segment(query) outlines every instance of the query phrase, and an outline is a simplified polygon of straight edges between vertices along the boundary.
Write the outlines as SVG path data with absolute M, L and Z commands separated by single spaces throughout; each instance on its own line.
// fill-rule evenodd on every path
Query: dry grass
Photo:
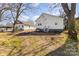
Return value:
M 33 36 L 34 35 L 26 36 L 28 35 L 24 36 L 20 36 L 8 35 L 11 34 L 7 32 L 5 33 L 0 33 L 0 46 L 1 44 L 0 51 L 0 55 L 36 55 L 34 56 L 39 55 L 45 55 L 52 51 L 53 51 L 58 48 L 64 44 L 67 37 L 67 35 L 63 33 L 62 33 L 59 35 L 45 35 L 39 36 L 41 35 Z
M 64 32 L 58 35 L 33 35 L 27 36 L 29 35 L 21 36 L 13 36 L 16 34 L 21 32 L 12 33 L 8 32 L 3 32 L 1 33 L 0 34 L 0 56 L 3 55 L 22 55 L 20 56 L 24 55 L 22 56 L 26 55 L 30 55 L 31 57 L 31 55 L 38 56 L 36 55 L 41 56 L 48 54 L 48 53 L 57 49 L 62 46 L 65 42 L 67 38 L 67 34 L 64 34 L 67 32 Z M 21 31 L 24 32 L 30 32 L 35 30 L 24 30 L 26 31 Z M 78 30 L 79 21 L 76 21 L 77 27 L 76 27 Z M 78 34 L 78 39 L 79 37 L 79 32 Z

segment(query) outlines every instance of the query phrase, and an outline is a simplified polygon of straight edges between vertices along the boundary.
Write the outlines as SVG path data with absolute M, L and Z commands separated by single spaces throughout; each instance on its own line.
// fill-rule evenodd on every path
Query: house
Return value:
M 61 31 L 59 32 L 63 31 L 65 26 L 64 25 L 64 18 L 63 18 L 56 16 L 44 13 L 42 14 L 41 15 L 35 22 L 36 22 L 36 30 L 39 31 L 37 30 L 46 32 L 53 31 Z
M 8 26 L 0 26 L 0 30 L 1 32 L 8 31 L 12 31 L 12 27 Z
M 22 22 L 18 20 L 17 21 L 15 27 L 16 30 L 24 30 L 24 26 L 23 22 Z
M 30 21 L 26 21 L 28 22 L 23 22 L 24 26 L 24 30 L 31 29 L 36 29 L 35 24 L 34 26 L 34 22 Z
M 35 29 L 35 27 L 33 22 L 27 21 L 27 22 L 24 22 L 17 20 L 16 25 L 15 25 L 15 29 L 16 31 L 20 31 L 20 30 Z M 11 23 L 10 22 L 7 23 L 6 24 L 5 23 L 0 24 L 0 31 L 4 32 L 3 31 L 12 31 L 13 30 L 13 23 L 12 22 Z M 1 23 L 1 22 L 0 22 Z M 5 25 L 4 25 L 5 24 Z
M 12 29 L 12 25 L 13 26 L 11 22 L 7 22 L 7 19 L 6 21 L 4 20 L 2 21 L 0 21 L 0 32 L 9 31 L 13 30 Z
M 13 29 L 13 22 L 6 22 L 3 20 L 4 21 L 0 22 L 1 23 L 0 26 L 0 30 L 1 32 L 8 31 L 12 31 Z M 21 21 L 17 21 L 15 27 L 16 30 L 23 30 L 23 25 Z
M 16 24 L 15 28 L 18 30 L 24 30 L 31 29 L 35 29 L 34 23 L 32 21 L 20 22 L 22 21 L 17 21 Z

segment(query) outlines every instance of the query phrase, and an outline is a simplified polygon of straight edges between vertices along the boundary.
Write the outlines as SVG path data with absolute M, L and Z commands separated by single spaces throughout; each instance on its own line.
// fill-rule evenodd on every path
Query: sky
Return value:
M 44 3 L 32 3 L 31 6 L 34 7 L 30 10 L 26 10 L 24 14 L 23 12 L 19 18 L 19 20 L 24 21 L 30 21 L 28 20 L 33 21 L 37 20 L 38 17 L 43 13 L 47 13 L 52 15 L 59 16 L 60 15 L 59 10 L 60 9 L 63 7 L 59 7 L 59 6 L 55 8 L 54 7 L 50 13 L 50 10 L 48 5 L 50 4 Z M 76 6 L 76 13 L 75 17 L 78 17 L 79 9 L 79 3 L 77 3 Z M 7 22 L 11 22 L 6 20 L 0 23 L 3 24 L 5 21 L 6 23 L 5 22 L 5 26 Z M 52 5 L 52 7 L 53 7 L 53 6 Z
M 48 5 L 49 4 L 43 3 L 36 3 L 31 5 L 34 7 L 32 10 L 29 10 L 25 11 L 26 13 L 22 15 L 20 19 L 24 21 L 30 20 L 35 21 L 42 13 L 46 13 L 58 16 L 60 15 L 59 11 L 60 7 L 57 7 L 52 10 L 52 12 L 50 12 Z M 76 9 L 76 13 L 75 17 L 78 17 L 79 9 L 79 4 L 77 2 Z

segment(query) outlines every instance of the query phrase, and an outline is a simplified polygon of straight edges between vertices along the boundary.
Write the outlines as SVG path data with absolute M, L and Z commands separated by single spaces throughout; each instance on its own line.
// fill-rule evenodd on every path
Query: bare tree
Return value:
M 21 13 L 20 12 L 20 8 L 21 10 L 22 3 L 19 3 L 16 8 L 16 14 L 13 26 L 13 33 L 15 30 L 15 26 L 18 19 Z
M 16 23 L 19 19 L 19 18 L 22 14 L 27 13 L 24 11 L 29 10 L 31 10 L 33 8 L 30 4 L 30 3 L 25 4 L 23 3 L 20 3 L 16 4 L 11 4 L 9 5 L 11 9 L 11 13 L 13 20 L 14 18 L 13 30 L 12 32 L 15 32 L 15 27 Z
M 71 7 L 69 7 L 67 3 L 63 3 L 61 4 L 66 15 L 68 19 L 68 31 L 69 37 L 70 39 L 74 39 L 74 40 L 78 41 L 77 34 L 75 27 L 75 17 L 74 19 L 75 15 L 76 5 L 76 3 L 71 3 Z M 69 8 L 70 8 L 70 9 L 69 10 Z
M 10 10 L 9 5 L 8 7 L 8 3 L 3 3 L 1 4 L 0 5 L 0 21 L 3 20 L 2 17 L 4 13 L 8 10 Z
M 15 32 L 15 26 L 18 20 L 22 13 L 26 8 L 25 4 L 26 5 L 27 4 L 19 3 L 17 4 L 15 3 L 11 4 L 9 4 L 10 9 L 11 8 L 10 12 L 11 10 L 11 14 L 14 22 L 13 23 L 13 28 L 12 32 Z

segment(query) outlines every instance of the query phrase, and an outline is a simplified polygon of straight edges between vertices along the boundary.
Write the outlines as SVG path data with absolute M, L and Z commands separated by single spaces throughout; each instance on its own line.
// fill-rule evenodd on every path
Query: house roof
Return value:
M 58 16 L 45 13 L 43 13 L 40 15 L 49 16 L 61 18 L 63 17 Z
M 51 17 L 62 18 L 62 17 L 57 16 L 45 13 L 42 13 L 36 21 L 43 16 L 45 17 L 50 16 Z
M 34 26 L 34 23 L 30 21 L 26 21 L 28 22 L 24 22 L 22 23 L 26 26 Z
M 23 22 L 22 22 L 18 20 L 17 20 L 16 24 L 23 24 Z
M 17 24 L 22 24 L 26 26 L 34 26 L 34 23 L 32 21 L 28 21 L 24 22 L 18 20 L 16 23 Z

